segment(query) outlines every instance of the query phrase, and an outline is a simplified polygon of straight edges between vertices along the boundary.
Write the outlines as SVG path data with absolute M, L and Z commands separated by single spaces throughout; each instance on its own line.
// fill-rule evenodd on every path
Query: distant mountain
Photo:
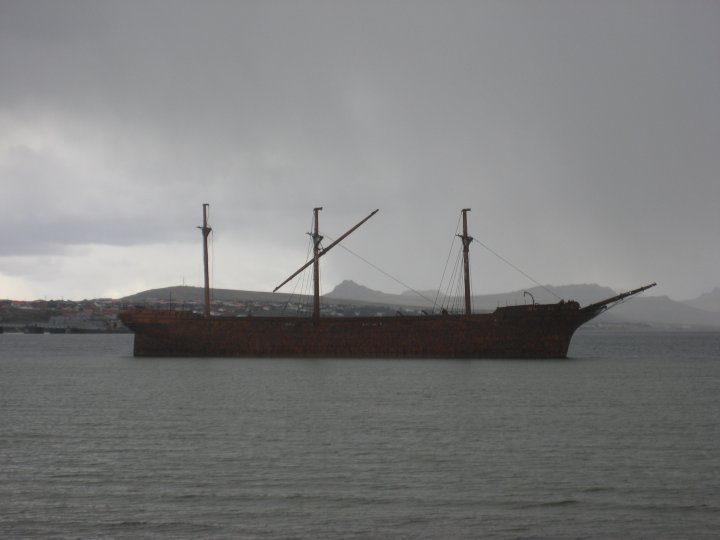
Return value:
M 596 322 L 622 322 L 647 324 L 658 327 L 669 327 L 720 328 L 720 312 L 711 312 L 692 307 L 684 303 L 672 300 L 666 296 L 658 297 L 643 297 L 631 298 L 595 319 Z
M 609 310 L 593 321 L 600 324 L 639 324 L 665 328 L 720 328 L 720 311 L 712 312 L 664 297 L 639 296 L 631 298 Z M 497 294 L 472 296 L 472 304 L 474 311 L 492 311 L 500 306 L 525 304 L 534 301 L 538 303 L 553 303 L 561 299 L 577 301 L 583 306 L 609 298 L 617 294 L 613 289 L 595 284 L 577 284 L 561 286 L 539 286 L 523 290 Z M 396 306 L 404 305 L 431 309 L 437 293 L 433 291 L 419 291 L 422 297 L 413 291 L 406 291 L 399 295 L 388 294 L 372 290 L 347 280 L 325 297 L 330 298 L 379 303 Z M 456 298 L 447 299 L 440 295 L 437 308 L 449 304 L 460 308 L 460 300 Z
M 616 294 L 612 289 L 593 284 L 535 287 L 524 290 L 488 295 L 476 295 L 472 297 L 472 304 L 475 311 L 491 311 L 500 306 L 531 303 L 533 299 L 538 303 L 553 303 L 564 299 L 568 300 L 573 299 L 584 305 L 608 298 Z M 457 297 L 447 297 L 435 291 L 406 291 L 400 294 L 391 294 L 373 290 L 351 281 L 344 281 L 323 298 L 341 299 L 401 306 L 423 307 L 430 308 L 437 302 L 437 306 L 453 305 L 459 303 Z
M 711 292 L 705 293 L 695 299 L 686 301 L 684 303 L 692 307 L 707 311 L 720 313 L 720 288 L 716 287 Z
M 513 292 L 479 296 L 473 297 L 473 307 L 478 310 L 493 310 L 500 306 L 511 305 L 530 304 L 533 300 L 537 303 L 555 303 L 561 300 L 575 300 L 583 306 L 609 298 L 617 294 L 614 290 L 594 284 L 576 284 L 561 286 L 539 286 Z
M 325 298 L 351 300 L 366 302 L 381 303 L 389 303 L 393 301 L 393 295 L 370 289 L 351 280 L 345 280 L 338 285 L 329 293 L 323 296 Z
M 370 289 L 351 280 L 345 280 L 338 285 L 329 293 L 323 295 L 323 298 L 338 301 L 349 301 L 397 306 L 422 307 L 431 307 L 433 302 L 416 295 L 412 296 L 392 294 Z

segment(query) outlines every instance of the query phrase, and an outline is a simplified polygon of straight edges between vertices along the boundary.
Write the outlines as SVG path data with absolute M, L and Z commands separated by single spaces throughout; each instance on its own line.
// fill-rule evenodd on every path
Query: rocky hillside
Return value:
M 720 288 L 716 287 L 711 292 L 705 293 L 694 299 L 683 302 L 692 307 L 707 311 L 720 313 Z

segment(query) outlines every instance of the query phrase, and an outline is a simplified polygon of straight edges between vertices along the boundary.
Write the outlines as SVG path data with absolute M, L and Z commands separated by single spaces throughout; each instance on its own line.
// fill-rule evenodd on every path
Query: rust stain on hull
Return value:
M 559 304 L 503 307 L 487 314 L 404 317 L 328 318 L 317 320 L 293 317 L 205 317 L 187 312 L 132 310 L 124 312 L 119 317 L 135 333 L 134 356 L 257 357 L 411 358 L 565 358 L 573 334 L 578 327 L 598 313 L 581 310 L 576 302 L 564 302 Z

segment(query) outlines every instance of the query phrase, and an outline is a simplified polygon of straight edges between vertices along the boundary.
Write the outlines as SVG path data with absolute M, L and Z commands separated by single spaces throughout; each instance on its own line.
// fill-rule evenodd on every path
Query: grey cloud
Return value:
M 127 245 L 187 239 L 200 202 L 212 202 L 218 232 L 238 243 L 248 232 L 289 247 L 297 239 L 296 224 L 313 206 L 324 205 L 328 234 L 379 206 L 378 228 L 352 239 L 359 251 L 398 268 L 407 264 L 407 255 L 441 251 L 460 207 L 472 206 L 476 235 L 536 272 L 541 279 L 630 281 L 646 275 L 679 290 L 688 273 L 695 273 L 711 289 L 720 262 L 710 249 L 718 226 L 720 121 L 719 10 L 714 4 L 662 2 L 212 2 L 48 2 L 5 2 L 0 8 L 0 126 L 24 126 L 31 132 L 47 125 L 67 140 L 66 153 L 0 134 L 0 178 L 7 196 L 0 206 L 12 228 L 33 231 L 22 243 L 12 234 L 3 232 L 3 254 L 86 242 Z M 414 268 L 408 278 L 424 287 L 437 271 Z M 337 275 L 355 270 L 352 262 L 336 262 Z M 87 148 L 88 160 L 81 163 L 73 152 Z

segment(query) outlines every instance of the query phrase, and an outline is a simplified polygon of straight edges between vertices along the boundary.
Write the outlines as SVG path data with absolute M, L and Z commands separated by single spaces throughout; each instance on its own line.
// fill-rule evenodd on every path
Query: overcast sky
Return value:
M 201 204 L 211 203 L 214 287 L 270 291 L 305 261 L 312 208 L 321 205 L 321 231 L 334 239 L 377 207 L 381 211 L 346 241 L 347 247 L 412 288 L 438 288 L 461 210 L 470 207 L 470 234 L 543 284 L 596 283 L 622 290 L 658 281 L 654 293 L 687 300 L 720 285 L 720 6 L 715 0 L 352 1 L 141 1 L 0 0 L 0 299 L 119 297 L 155 287 L 202 284 Z M 323 293 L 346 278 L 389 293 L 406 288 L 339 248 L 322 260 Z M 534 284 L 475 243 L 471 253 L 474 294 L 529 288 Z

